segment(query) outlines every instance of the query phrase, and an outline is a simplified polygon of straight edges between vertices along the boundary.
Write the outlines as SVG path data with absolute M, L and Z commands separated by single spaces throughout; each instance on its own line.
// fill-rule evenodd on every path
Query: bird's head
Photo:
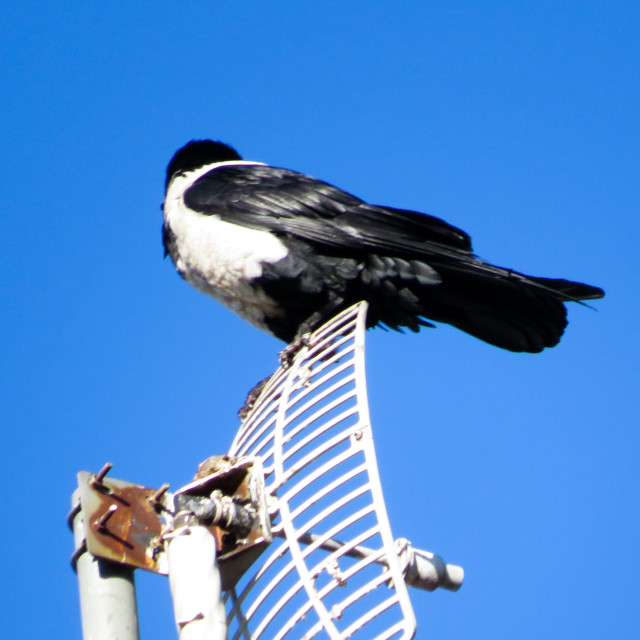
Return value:
M 166 175 L 165 188 L 167 187 L 172 178 L 178 174 L 184 173 L 212 163 L 236 160 L 242 160 L 241 156 L 231 147 L 221 142 L 217 142 L 210 140 L 192 140 L 177 151 L 172 158 L 168 165 Z

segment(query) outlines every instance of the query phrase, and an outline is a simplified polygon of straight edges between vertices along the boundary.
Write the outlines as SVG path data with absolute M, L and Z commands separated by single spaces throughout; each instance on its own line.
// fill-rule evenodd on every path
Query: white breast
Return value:
M 165 222 L 174 234 L 178 253 L 175 260 L 177 270 L 190 283 L 201 291 L 211 296 L 259 328 L 266 329 L 263 320 L 265 315 L 279 315 L 279 307 L 253 281 L 261 276 L 263 263 L 276 262 L 287 256 L 287 248 L 279 239 L 266 231 L 251 229 L 225 222 L 215 215 L 202 215 L 187 208 L 184 203 L 184 193 L 199 177 L 220 166 L 262 164 L 253 162 L 233 161 L 209 165 L 184 175 L 176 176 L 168 187 L 164 207 Z

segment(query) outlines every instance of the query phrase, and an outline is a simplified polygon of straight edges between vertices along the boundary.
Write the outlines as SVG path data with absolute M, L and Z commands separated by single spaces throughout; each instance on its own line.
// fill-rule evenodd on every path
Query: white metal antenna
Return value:
M 437 568 L 430 553 L 421 564 L 406 541 L 393 541 L 379 478 L 369 416 L 364 364 L 364 340 L 367 305 L 362 302 L 339 314 L 310 337 L 309 344 L 298 352 L 290 368 L 281 368 L 270 380 L 235 438 L 230 451 L 231 456 L 258 456 L 262 462 L 273 521 L 272 530 L 273 540 L 268 556 L 243 577 L 235 589 L 227 594 L 229 638 L 332 638 L 413 638 L 416 624 L 405 581 L 409 566 L 422 575 L 422 588 L 458 588 L 462 580 L 461 569 L 441 563 Z
M 76 534 L 76 554 L 85 636 L 97 640 L 114 637 L 116 617 L 128 631 L 127 639 L 137 640 L 132 567 L 169 574 L 180 640 L 233 640 L 390 639 L 413 638 L 417 626 L 406 587 L 459 589 L 464 572 L 430 553 L 414 549 L 406 539 L 393 539 L 386 511 L 378 471 L 369 416 L 364 365 L 364 341 L 367 305 L 360 303 L 344 311 L 314 332 L 295 354 L 289 366 L 281 366 L 263 388 L 226 455 L 212 457 L 201 465 L 195 481 L 171 494 L 167 484 L 156 490 L 107 477 L 109 462 L 97 475 L 81 471 L 70 520 Z M 120 565 L 129 570 L 125 582 L 104 579 L 105 568 Z

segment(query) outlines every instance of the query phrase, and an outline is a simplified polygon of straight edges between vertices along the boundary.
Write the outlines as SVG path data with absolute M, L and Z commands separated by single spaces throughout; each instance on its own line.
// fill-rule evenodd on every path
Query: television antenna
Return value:
M 141 568 L 169 575 L 180 640 L 336 639 L 395 639 L 415 637 L 416 625 L 407 587 L 457 590 L 462 584 L 464 570 L 392 536 L 380 483 L 369 416 L 364 365 L 365 303 L 359 303 L 335 316 L 308 338 L 287 366 L 281 366 L 267 382 L 241 426 L 227 455 L 210 458 L 200 466 L 195 481 L 171 494 L 166 485 L 156 490 L 106 477 L 109 467 L 96 474 L 81 472 L 70 520 L 74 529 L 84 637 L 107 638 L 108 620 L 119 619 L 119 639 L 138 640 L 132 569 Z M 104 597 L 110 569 L 117 574 L 111 598 Z

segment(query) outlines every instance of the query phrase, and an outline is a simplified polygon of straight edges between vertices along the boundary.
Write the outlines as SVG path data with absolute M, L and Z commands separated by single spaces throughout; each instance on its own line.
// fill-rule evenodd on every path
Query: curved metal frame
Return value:
M 272 377 L 238 433 L 229 453 L 234 456 L 256 456 L 262 459 L 275 539 L 260 563 L 250 570 L 227 596 L 229 638 L 301 638 L 328 637 L 334 640 L 350 638 L 413 638 L 416 625 L 400 561 L 388 521 L 377 466 L 368 408 L 364 361 L 366 303 L 360 303 L 336 316 L 312 335 L 288 369 L 280 368 Z

